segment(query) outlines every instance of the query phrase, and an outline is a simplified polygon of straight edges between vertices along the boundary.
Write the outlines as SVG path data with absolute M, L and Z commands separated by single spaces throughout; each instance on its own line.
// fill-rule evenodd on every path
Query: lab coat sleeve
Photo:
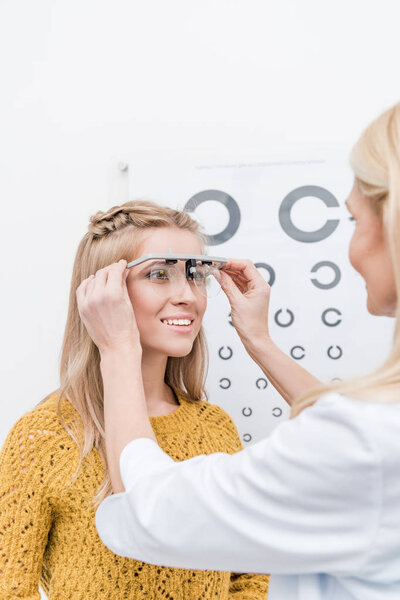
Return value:
M 199 456 L 177 463 L 164 453 L 153 440 L 142 438 L 131 442 L 123 449 L 120 459 L 121 475 L 126 491 L 106 498 L 96 511 L 96 527 L 105 545 L 116 554 L 155 564 L 182 568 L 280 574 L 294 574 L 324 572 L 347 573 L 361 566 L 370 551 L 376 532 L 381 501 L 381 463 L 367 424 L 360 422 L 360 412 L 354 409 L 355 402 L 330 393 L 296 417 L 277 427 L 269 437 L 232 455 L 220 453 Z

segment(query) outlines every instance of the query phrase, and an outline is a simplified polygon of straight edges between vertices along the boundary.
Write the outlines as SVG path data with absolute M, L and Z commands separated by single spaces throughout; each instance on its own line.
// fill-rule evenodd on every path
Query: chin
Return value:
M 371 299 L 369 295 L 368 294 L 367 301 L 367 310 L 369 313 L 370 314 L 374 316 L 379 316 L 382 314 L 381 313 L 377 308 L 373 301 Z
M 173 351 L 168 353 L 168 357 L 175 358 L 182 358 L 190 354 L 191 350 L 191 348 L 189 351 L 184 353 L 180 352 L 173 352 Z
M 182 344 L 180 348 L 172 345 L 171 346 L 167 351 L 168 356 L 175 357 L 183 357 L 188 355 L 192 352 L 193 346 L 193 342 L 192 344 L 188 344 L 185 346 Z
M 387 306 L 385 305 L 380 305 L 377 303 L 372 301 L 368 295 L 367 302 L 367 309 L 370 314 L 374 316 L 378 316 L 395 317 L 396 313 L 396 308 L 392 304 Z
M 149 348 L 152 352 L 156 351 L 157 352 L 165 355 L 169 357 L 178 357 L 176 358 L 187 356 L 192 351 L 193 347 L 193 343 L 185 342 L 187 343 L 164 344 L 156 347 L 153 345 Z

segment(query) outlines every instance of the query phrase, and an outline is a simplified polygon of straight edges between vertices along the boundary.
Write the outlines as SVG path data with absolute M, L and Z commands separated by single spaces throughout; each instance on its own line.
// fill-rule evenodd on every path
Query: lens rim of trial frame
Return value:
M 212 265 L 212 261 L 204 261 L 192 259 L 187 259 L 185 267 L 185 279 L 188 280 L 193 281 L 199 293 L 206 297 L 211 298 L 216 296 L 219 292 L 219 285 L 216 285 L 216 291 L 214 294 L 210 295 L 209 285 L 207 288 L 207 280 L 212 281 L 207 277 L 212 277 L 212 271 L 216 269 L 210 269 L 205 278 L 203 277 L 201 282 L 200 280 L 194 276 L 193 269 L 199 267 Z M 163 269 L 160 268 L 171 266 L 173 267 L 172 271 L 179 276 L 173 278 L 174 281 L 178 280 L 183 281 L 182 272 L 180 269 L 175 268 L 178 261 L 177 259 L 175 260 L 165 260 L 165 262 L 155 263 L 151 268 L 149 274 L 151 283 L 157 286 L 166 282 L 165 280 L 159 280 L 152 276 L 153 272 L 157 272 Z M 171 285 L 173 282 L 169 277 L 168 272 L 167 273 L 168 281 Z M 168 271 L 167 268 L 164 270 Z

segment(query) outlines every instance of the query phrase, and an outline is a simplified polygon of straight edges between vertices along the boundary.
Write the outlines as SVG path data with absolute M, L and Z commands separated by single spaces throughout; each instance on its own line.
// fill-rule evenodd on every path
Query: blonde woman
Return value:
M 175 253 L 204 254 L 205 239 L 196 222 L 186 213 L 159 206 L 152 202 L 136 201 L 98 213 L 91 218 L 89 230 L 79 245 L 73 269 L 69 306 L 61 359 L 60 388 L 17 422 L 5 442 L 0 459 L 0 600 L 39 599 L 39 582 L 50 600 L 138 600 L 142 598 L 178 600 L 265 600 L 268 586 L 268 576 L 214 571 L 180 570 L 119 557 L 104 546 L 95 528 L 95 511 L 100 501 L 111 494 L 111 486 L 105 449 L 103 386 L 102 370 L 109 357 L 91 339 L 78 314 L 76 291 L 81 281 L 93 274 L 91 287 L 94 296 L 101 285 L 112 283 L 113 275 L 108 269 L 110 262 L 120 265 L 151 253 L 165 253 L 170 247 Z M 204 453 L 223 452 L 234 453 L 242 448 L 237 431 L 226 412 L 208 402 L 204 386 L 208 359 L 206 341 L 201 323 L 208 300 L 191 281 L 184 279 L 182 284 L 160 293 L 150 280 L 147 261 L 127 270 L 124 280 L 126 314 L 135 306 L 137 342 L 141 348 L 140 376 L 130 392 L 145 398 L 154 433 L 160 444 L 173 460 L 179 461 Z M 194 322 L 182 332 L 167 323 L 169 318 L 188 316 Z M 121 352 L 127 348 L 132 334 L 129 317 L 118 343 Z M 115 325 L 112 306 L 108 322 L 103 331 L 104 336 Z M 187 503 L 184 510 L 189 516 L 194 507 Z
M 351 263 L 366 281 L 368 311 L 373 315 L 390 315 L 397 319 L 392 352 L 384 364 L 371 375 L 325 387 L 284 354 L 270 340 L 267 323 L 269 288 L 250 260 L 232 260 L 222 269 L 220 282 L 231 304 L 233 322 L 248 352 L 292 407 L 292 418 L 276 428 L 269 438 L 231 456 L 219 453 L 175 463 L 158 447 L 149 425 L 142 393 L 131 395 L 129 381 L 137 375 L 127 372 L 127 364 L 138 366 L 133 320 L 131 342 L 127 352 L 119 352 L 113 342 L 121 327 L 114 304 L 114 325 L 103 337 L 92 317 L 95 303 L 89 289 L 82 304 L 82 318 L 93 326 L 92 336 L 110 350 L 103 369 L 107 386 L 105 401 L 107 454 L 114 489 L 119 492 L 103 501 L 96 514 L 97 528 L 106 545 L 119 554 L 178 567 L 263 572 L 285 575 L 296 585 L 298 599 L 304 600 L 398 600 L 400 596 L 400 319 L 400 107 L 399 103 L 372 122 L 355 145 L 351 160 L 356 180 L 346 203 L 356 227 L 348 250 Z M 105 305 L 108 297 L 106 288 L 99 291 Z M 117 266 L 120 280 L 125 270 Z M 141 414 L 141 419 L 133 420 L 133 414 Z

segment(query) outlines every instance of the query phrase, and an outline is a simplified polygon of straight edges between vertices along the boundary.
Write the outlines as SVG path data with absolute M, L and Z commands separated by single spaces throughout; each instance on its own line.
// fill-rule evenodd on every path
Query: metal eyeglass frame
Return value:
M 187 279 L 193 279 L 193 272 L 197 266 L 197 262 L 201 262 L 202 264 L 213 265 L 212 269 L 214 270 L 219 269 L 229 261 L 224 258 L 205 255 L 185 254 L 173 254 L 169 248 L 169 253 L 161 254 L 148 254 L 128 263 L 126 269 L 142 263 L 146 261 L 158 259 L 164 259 L 167 264 L 176 264 L 178 260 L 183 260 L 186 262 L 185 269 L 185 274 Z M 212 263 L 218 263 L 215 265 Z

